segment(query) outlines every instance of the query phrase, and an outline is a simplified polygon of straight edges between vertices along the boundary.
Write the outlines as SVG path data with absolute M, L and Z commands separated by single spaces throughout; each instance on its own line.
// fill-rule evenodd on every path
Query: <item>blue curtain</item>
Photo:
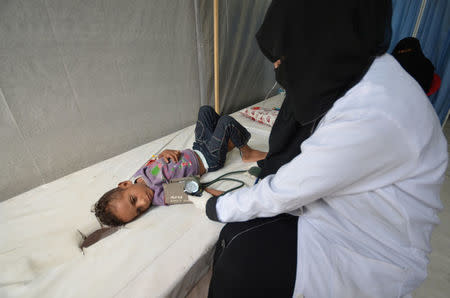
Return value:
M 430 99 L 442 123 L 445 119 L 450 107 L 450 74 L 449 59 L 450 55 L 449 51 L 450 37 L 450 5 L 448 0 L 428 0 L 417 35 L 417 37 L 420 41 L 425 55 L 430 59 L 435 67 L 435 72 L 441 77 L 442 81 L 440 89 L 436 94 L 432 95 Z
M 396 44 L 402 39 L 406 37 L 412 36 L 415 24 L 419 13 L 422 0 L 392 0 L 392 6 L 393 10 L 392 15 L 392 37 L 390 46 L 389 51 L 391 53 Z
M 435 67 L 435 71 L 441 78 L 442 82 L 439 91 L 429 98 L 434 107 L 442 124 L 445 119 L 450 107 L 450 74 L 449 59 L 450 55 L 449 51 L 450 37 L 450 5 L 448 0 L 428 0 L 426 4 L 420 24 L 418 32 L 416 37 L 419 39 L 425 56 L 430 59 Z M 394 48 L 398 41 L 413 34 L 414 27 L 419 13 L 422 0 L 412 0 L 408 1 L 400 0 L 393 0 L 393 10 L 392 27 L 393 33 L 389 53 Z

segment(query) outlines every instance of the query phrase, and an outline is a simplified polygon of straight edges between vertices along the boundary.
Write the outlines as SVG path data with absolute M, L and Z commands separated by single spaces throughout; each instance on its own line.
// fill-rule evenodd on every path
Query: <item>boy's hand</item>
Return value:
M 210 194 L 214 196 L 218 196 L 224 193 L 223 191 L 218 190 L 210 188 L 205 188 L 204 190 Z
M 179 157 L 181 153 L 179 150 L 176 150 L 166 149 L 158 155 L 158 158 L 162 158 L 166 163 L 169 163 L 169 159 L 170 159 L 175 162 L 178 162 Z
M 280 65 L 282 63 L 281 59 L 279 59 L 272 64 L 274 64 L 274 68 L 277 69 Z

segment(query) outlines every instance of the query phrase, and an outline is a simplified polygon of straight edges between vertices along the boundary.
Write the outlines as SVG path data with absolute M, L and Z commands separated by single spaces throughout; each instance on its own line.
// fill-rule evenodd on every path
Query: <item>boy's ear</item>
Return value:
M 127 180 L 128 181 L 123 181 L 118 184 L 118 187 L 124 189 L 128 188 L 129 186 L 133 184 L 131 181 Z

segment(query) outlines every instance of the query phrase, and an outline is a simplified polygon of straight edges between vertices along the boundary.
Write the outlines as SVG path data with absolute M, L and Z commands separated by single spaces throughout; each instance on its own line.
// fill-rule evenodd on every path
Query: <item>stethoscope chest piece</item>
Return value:
M 184 192 L 188 194 L 189 195 L 200 196 L 203 190 L 200 181 L 197 177 L 193 176 L 194 177 L 188 177 L 185 181 L 184 188 Z

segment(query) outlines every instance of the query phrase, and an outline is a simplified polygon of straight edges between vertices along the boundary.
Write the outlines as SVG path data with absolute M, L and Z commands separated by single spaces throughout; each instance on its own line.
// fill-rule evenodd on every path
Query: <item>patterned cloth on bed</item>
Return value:
M 275 108 L 273 109 L 256 106 L 246 108 L 240 112 L 243 114 L 243 115 L 253 120 L 258 122 L 272 127 L 275 121 L 279 111 Z

